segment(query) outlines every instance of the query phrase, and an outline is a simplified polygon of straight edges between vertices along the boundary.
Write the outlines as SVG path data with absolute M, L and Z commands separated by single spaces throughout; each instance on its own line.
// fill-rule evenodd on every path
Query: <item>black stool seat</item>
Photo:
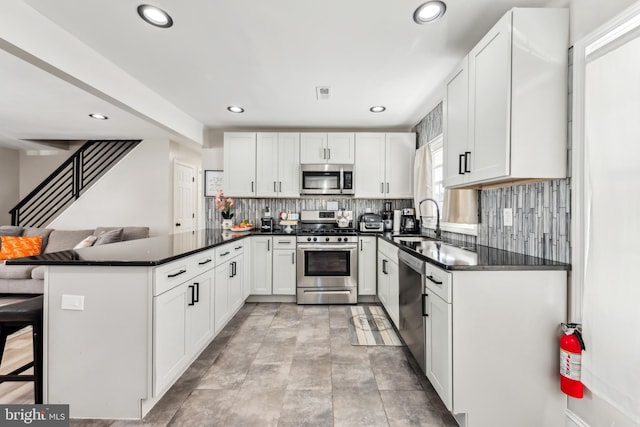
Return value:
M 0 364 L 1 364 L 6 342 L 8 336 L 28 326 L 32 326 L 33 348 L 33 361 L 26 364 L 6 375 L 0 375 L 0 383 L 7 381 L 34 381 L 34 396 L 36 405 L 42 403 L 42 380 L 43 376 L 42 367 L 42 349 L 43 345 L 42 330 L 42 318 L 43 296 L 41 295 L 6 305 L 0 306 Z M 19 375 L 23 372 L 32 367 L 34 368 L 34 375 Z

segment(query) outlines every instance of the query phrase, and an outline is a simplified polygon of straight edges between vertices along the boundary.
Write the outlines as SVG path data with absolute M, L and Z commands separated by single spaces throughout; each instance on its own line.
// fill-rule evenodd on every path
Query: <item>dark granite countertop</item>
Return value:
M 91 266 L 156 266 L 208 249 L 245 238 L 252 235 L 270 236 L 291 235 L 295 234 L 277 230 L 270 232 L 262 232 L 258 230 L 247 232 L 224 232 L 220 229 L 203 229 L 192 233 L 188 232 L 121 242 L 75 250 L 70 250 L 27 257 L 11 260 L 7 260 L 6 264 L 21 265 L 68 265 Z
M 431 238 L 425 242 L 411 241 L 402 241 L 403 238 L 420 237 L 428 236 L 404 235 L 386 233 L 379 236 L 388 242 L 396 246 L 401 250 L 414 256 L 446 270 L 462 271 L 535 270 L 570 270 L 572 265 L 545 259 L 526 255 L 480 245 L 475 245 L 462 246 L 454 242 L 438 241 Z
M 279 230 L 264 232 L 257 230 L 246 232 L 224 232 L 220 229 L 205 229 L 194 232 L 179 233 L 74 250 L 45 254 L 5 261 L 7 264 L 20 265 L 142 266 L 157 266 L 205 250 L 254 235 L 267 236 L 296 235 Z M 464 248 L 451 242 L 443 242 L 439 244 L 432 240 L 426 243 L 416 242 L 400 242 L 402 238 L 416 235 L 403 235 L 388 233 L 363 233 L 360 235 L 377 236 L 418 258 L 448 270 L 571 270 L 571 265 L 567 264 L 511 252 L 479 245 L 475 245 Z

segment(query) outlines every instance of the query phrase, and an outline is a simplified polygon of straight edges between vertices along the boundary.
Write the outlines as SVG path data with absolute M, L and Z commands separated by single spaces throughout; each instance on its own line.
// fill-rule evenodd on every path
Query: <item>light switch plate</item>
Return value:
M 62 295 L 61 304 L 61 309 L 66 310 L 80 310 L 78 311 L 84 310 L 84 296 L 76 295 Z
M 513 217 L 512 208 L 504 208 L 503 213 L 503 220 L 504 226 L 513 226 Z

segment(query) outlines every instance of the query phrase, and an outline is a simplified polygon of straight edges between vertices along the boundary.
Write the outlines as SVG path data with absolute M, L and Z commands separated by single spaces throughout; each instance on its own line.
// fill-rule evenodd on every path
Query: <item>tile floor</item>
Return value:
M 71 426 L 123 426 L 136 425 L 159 426 L 359 426 L 457 426 L 427 380 L 416 373 L 420 369 L 405 347 L 365 346 L 351 346 L 345 306 L 299 306 L 295 304 L 260 303 L 246 304 L 163 398 L 141 422 L 99 420 L 72 420 Z

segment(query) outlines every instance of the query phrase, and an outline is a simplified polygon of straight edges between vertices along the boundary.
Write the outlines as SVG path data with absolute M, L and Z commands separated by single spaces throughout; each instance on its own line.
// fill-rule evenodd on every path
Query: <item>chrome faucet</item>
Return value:
M 435 233 L 436 239 L 440 239 L 441 238 L 440 217 L 439 207 L 437 202 L 435 199 L 431 198 L 425 198 L 419 202 L 418 211 L 419 211 L 420 221 L 422 222 L 421 206 L 423 202 L 427 201 L 431 201 L 435 204 L 437 217 L 437 220 Z

